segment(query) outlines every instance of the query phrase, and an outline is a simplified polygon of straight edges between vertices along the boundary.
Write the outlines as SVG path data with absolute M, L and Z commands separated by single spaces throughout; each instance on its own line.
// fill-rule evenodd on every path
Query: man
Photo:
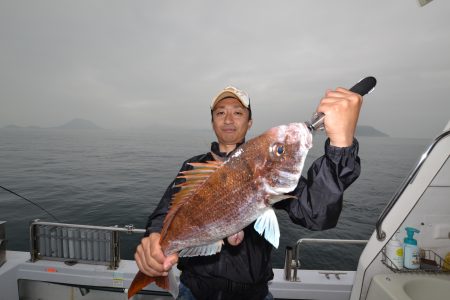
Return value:
M 251 224 L 237 234 L 227 238 L 221 252 L 216 255 L 178 258 L 177 253 L 165 257 L 159 244 L 160 233 L 172 196 L 178 190 L 172 187 L 181 179 L 176 179 L 169 186 L 157 207 L 148 220 L 146 237 L 143 238 L 135 254 L 136 263 L 141 271 L 150 276 L 166 276 L 173 265 L 178 262 L 178 267 L 182 272 L 178 299 L 272 299 L 267 283 L 274 277 L 270 260 L 272 245 L 256 232 Z M 357 121 L 362 103 L 362 96 L 341 88 L 326 92 L 316 112 L 323 112 L 326 116 L 324 125 L 328 138 L 325 145 L 325 155 L 316 160 L 309 169 L 307 178 L 302 177 L 293 193 L 298 199 L 289 199 L 278 202 L 273 207 L 287 211 L 292 221 L 312 230 L 321 230 L 331 228 L 336 225 L 342 208 L 343 192 L 360 174 L 360 161 L 357 155 L 358 144 L 354 136 Z M 252 125 L 251 106 L 247 94 L 233 87 L 227 87 L 213 99 L 211 106 L 212 126 L 217 138 L 217 142 L 212 142 L 211 152 L 193 157 L 185 162 L 180 171 L 192 169 L 187 162 L 204 162 L 210 160 L 224 160 L 241 144 L 245 142 L 245 135 Z

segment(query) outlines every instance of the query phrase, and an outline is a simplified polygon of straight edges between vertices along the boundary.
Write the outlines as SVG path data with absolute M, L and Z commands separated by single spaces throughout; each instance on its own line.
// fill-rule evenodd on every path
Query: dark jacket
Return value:
M 229 296 L 221 295 L 223 299 L 263 299 L 267 292 L 267 282 L 273 278 L 271 259 L 272 245 L 254 230 L 253 223 L 244 229 L 244 240 L 239 246 L 232 246 L 226 243 L 219 254 L 208 256 L 179 258 L 178 267 L 182 272 L 181 281 L 190 288 L 197 299 L 217 299 L 222 289 Z M 322 230 L 332 228 L 336 226 L 342 208 L 343 192 L 360 175 L 360 160 L 358 156 L 358 143 L 355 138 L 352 146 L 344 148 L 332 147 L 327 139 L 325 145 L 325 155 L 315 160 L 309 169 L 306 177 L 301 177 L 296 188 L 292 193 L 299 199 L 289 199 L 281 201 L 275 204 L 273 208 L 285 210 L 293 222 L 312 230 Z M 148 219 L 146 236 L 154 232 L 160 232 L 173 194 L 179 190 L 173 187 L 181 179 L 175 179 L 169 186 L 157 207 Z M 214 159 L 210 152 L 193 157 L 183 163 L 180 171 L 193 169 L 186 163 L 193 162 L 203 162 Z M 226 154 L 219 152 L 217 143 L 212 143 L 211 152 L 222 157 Z M 251 290 L 250 295 L 246 295 L 245 290 Z

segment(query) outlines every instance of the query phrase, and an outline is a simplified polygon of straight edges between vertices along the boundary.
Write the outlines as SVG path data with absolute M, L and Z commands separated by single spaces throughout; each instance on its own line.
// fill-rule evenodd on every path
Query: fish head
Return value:
M 293 191 L 296 187 L 300 178 L 307 153 L 312 146 L 312 135 L 310 131 L 304 123 L 290 123 L 292 124 L 278 126 L 270 129 L 261 135 L 263 147 L 259 150 L 263 153 L 261 161 L 257 162 L 255 167 L 260 170 L 259 173 L 261 177 L 264 190 L 270 195 L 281 195 Z

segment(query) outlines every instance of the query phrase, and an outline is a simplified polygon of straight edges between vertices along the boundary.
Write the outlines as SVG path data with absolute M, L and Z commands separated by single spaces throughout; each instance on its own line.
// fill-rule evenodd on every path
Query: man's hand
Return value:
M 233 235 L 228 237 L 227 240 L 230 245 L 235 246 L 239 245 L 243 240 L 244 238 L 244 230 L 243 232 L 242 230 L 237 233 Z
M 152 277 L 161 276 L 167 276 L 169 271 L 173 265 L 177 263 L 178 259 L 178 254 L 173 254 L 166 257 L 163 253 L 159 242 L 160 238 L 160 233 L 152 233 L 147 237 L 143 238 L 140 245 L 138 246 L 135 255 L 135 260 L 140 271 L 147 275 Z
M 337 147 L 347 147 L 352 145 L 358 119 L 362 103 L 362 96 L 343 88 L 338 88 L 335 90 L 330 90 L 326 92 L 325 96 L 321 101 L 317 109 L 317 112 L 321 112 L 325 114 L 324 125 L 327 134 L 330 139 L 330 144 Z

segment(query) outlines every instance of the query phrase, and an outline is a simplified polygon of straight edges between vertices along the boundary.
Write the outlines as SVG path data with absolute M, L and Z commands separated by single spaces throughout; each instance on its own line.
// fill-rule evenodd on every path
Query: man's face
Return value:
M 219 144 L 230 145 L 234 145 L 243 141 L 248 130 L 252 124 L 252 120 L 249 120 L 249 112 L 240 102 L 240 101 L 234 98 L 225 98 L 216 104 L 213 111 L 212 120 L 213 129 L 218 139 Z

